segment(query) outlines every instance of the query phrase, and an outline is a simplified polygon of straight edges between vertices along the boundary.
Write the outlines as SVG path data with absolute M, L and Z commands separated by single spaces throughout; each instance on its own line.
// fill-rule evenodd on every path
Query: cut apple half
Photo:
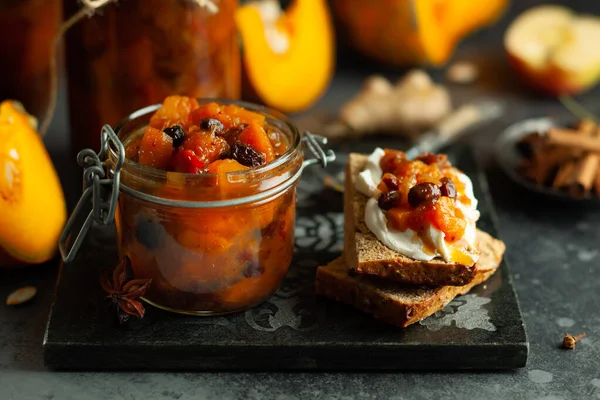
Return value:
M 550 95 L 576 94 L 588 89 L 595 84 L 600 76 L 600 18 L 584 15 L 577 15 L 567 8 L 553 5 L 544 5 L 527 10 L 512 23 L 505 34 L 504 43 L 511 64 L 527 83 Z

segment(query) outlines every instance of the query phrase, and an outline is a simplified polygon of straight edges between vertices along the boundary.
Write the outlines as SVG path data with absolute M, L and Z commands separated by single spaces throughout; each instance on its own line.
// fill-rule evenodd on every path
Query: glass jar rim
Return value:
M 253 103 L 242 101 L 217 98 L 196 98 L 199 104 L 206 104 L 214 102 L 220 105 L 234 105 L 242 107 L 249 110 L 282 122 L 289 128 L 291 139 L 289 142 L 289 146 L 285 153 L 270 162 L 260 166 L 238 171 L 227 172 L 225 175 L 239 179 L 247 178 L 255 175 L 260 176 L 275 170 L 288 162 L 293 160 L 300 148 L 300 144 L 301 140 L 299 131 L 295 124 L 284 114 L 274 109 Z M 185 179 L 193 181 L 214 178 L 218 174 L 206 173 L 198 174 L 169 171 L 145 166 L 125 157 L 124 161 L 123 168 L 127 168 L 130 172 L 144 174 L 147 178 L 163 179 L 167 179 L 167 174 L 177 174 Z M 159 103 L 147 106 L 131 113 L 116 124 L 114 128 L 115 133 L 122 139 L 121 134 L 126 125 L 136 120 L 149 115 L 159 109 L 163 105 Z M 118 156 L 115 145 L 108 145 L 109 159 L 116 160 Z

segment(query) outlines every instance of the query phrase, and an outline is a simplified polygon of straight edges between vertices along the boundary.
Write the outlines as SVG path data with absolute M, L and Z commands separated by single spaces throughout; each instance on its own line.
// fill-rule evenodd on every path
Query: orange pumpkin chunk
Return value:
M 234 160 L 230 159 L 224 159 L 215 161 L 208 166 L 207 171 L 209 173 L 215 174 L 217 177 L 216 183 L 222 195 L 226 196 L 225 195 L 236 190 L 236 184 L 229 181 L 227 173 L 249 169 L 245 166 Z
M 205 164 L 209 164 L 214 161 L 225 155 L 229 152 L 229 145 L 225 139 L 212 133 L 211 131 L 206 131 L 194 126 L 186 136 L 183 142 L 182 148 L 194 151 L 195 155 Z
M 239 135 L 238 140 L 251 146 L 258 151 L 265 155 L 265 160 L 267 163 L 273 161 L 275 157 L 273 146 L 265 130 L 256 122 L 251 122 L 246 129 Z
M 249 168 L 232 159 L 221 159 L 223 160 L 218 160 L 208 165 L 207 172 L 214 174 L 224 174 L 237 171 L 243 170 Z
M 192 125 L 199 126 L 204 118 L 214 118 L 219 120 L 223 125 L 225 129 L 229 129 L 233 127 L 233 125 L 230 116 L 222 112 L 222 107 L 218 104 L 213 102 L 200 106 L 191 112 L 189 116 L 189 124 Z
M 152 127 L 153 126 L 148 126 L 143 136 L 139 151 L 139 163 L 146 166 L 164 170 L 169 164 L 173 152 L 173 142 L 172 138 L 160 130 Z
M 265 116 L 235 105 L 230 104 L 223 107 L 223 112 L 230 117 L 233 125 L 238 126 L 254 122 L 262 126 L 264 125 L 265 121 Z
M 425 211 L 424 215 L 432 224 L 434 226 L 446 234 L 445 240 L 450 243 L 455 241 L 463 236 L 466 228 L 466 222 L 462 213 L 455 205 L 454 200 L 448 197 L 441 196 L 438 200 L 432 207 Z
M 191 125 L 187 123 L 190 113 L 199 106 L 198 102 L 194 98 L 182 96 L 169 96 L 164 101 L 162 106 L 155 112 L 150 121 L 150 126 L 160 130 L 176 124 L 182 125 L 185 130 Z

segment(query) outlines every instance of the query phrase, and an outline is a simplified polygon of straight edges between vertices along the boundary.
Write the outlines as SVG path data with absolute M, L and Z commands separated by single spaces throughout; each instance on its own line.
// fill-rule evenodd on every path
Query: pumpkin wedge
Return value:
M 334 9 L 342 25 L 347 31 L 350 40 L 355 47 L 369 57 L 388 64 L 405 66 L 422 65 L 443 65 L 450 57 L 459 41 L 467 35 L 476 30 L 492 23 L 499 17 L 509 0 L 369 0 L 333 0 Z
M 244 45 L 244 68 L 250 84 L 257 97 L 267 105 L 285 112 L 301 111 L 316 102 L 326 89 L 332 76 L 335 59 L 334 50 L 334 33 L 328 8 L 325 0 L 294 0 L 284 13 L 276 0 L 263 0 L 249 3 L 239 8 L 236 13 L 236 22 Z
M 59 179 L 41 138 L 36 130 L 37 121 L 25 111 L 20 103 L 12 101 L 5 101 L 0 104 L 0 266 L 13 266 L 18 261 L 26 263 L 41 263 L 53 257 L 56 252 L 58 239 L 66 219 L 66 209 L 63 191 Z

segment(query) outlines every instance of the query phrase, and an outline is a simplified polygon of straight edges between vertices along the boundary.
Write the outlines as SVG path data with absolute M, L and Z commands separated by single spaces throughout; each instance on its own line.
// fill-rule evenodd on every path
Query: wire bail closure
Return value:
M 110 225 L 114 220 L 120 190 L 134 196 L 153 203 L 175 207 L 194 208 L 205 208 L 231 206 L 253 202 L 275 195 L 284 190 L 299 179 L 304 168 L 312 165 L 319 164 L 324 168 L 331 162 L 335 161 L 335 153 L 330 149 L 326 151 L 320 146 L 327 143 L 327 138 L 306 131 L 302 137 L 301 141 L 313 157 L 304 160 L 297 173 L 284 184 L 257 194 L 236 199 L 218 201 L 196 202 L 166 199 L 146 194 L 120 184 L 120 172 L 125 160 L 125 148 L 115 132 L 109 125 L 104 125 L 101 132 L 101 148 L 99 154 L 90 149 L 85 149 L 79 152 L 77 158 L 78 165 L 83 168 L 83 192 L 59 239 L 59 248 L 63 261 L 67 263 L 73 261 L 81 247 L 84 239 L 94 222 L 101 225 Z M 92 207 L 69 249 L 67 242 L 74 230 L 75 222 L 84 213 L 84 209 L 89 203 L 91 199 Z M 108 176 L 108 151 L 112 144 L 116 152 L 117 160 L 111 168 L 112 179 Z
M 59 239 L 59 250 L 64 261 L 69 262 L 73 261 L 82 244 L 84 239 L 91 227 L 93 222 L 103 225 L 108 225 L 113 222 L 118 200 L 120 183 L 120 171 L 125 159 L 125 148 L 114 131 L 109 125 L 104 125 L 101 132 L 101 148 L 99 154 L 90 149 L 84 149 L 77 154 L 77 164 L 83 168 L 83 192 Z M 71 247 L 68 248 L 67 241 L 73 232 L 75 223 L 79 216 L 84 212 L 84 208 L 89 204 L 91 198 L 92 208 L 75 238 Z M 107 177 L 106 164 L 108 149 L 111 144 L 115 146 L 117 159 L 112 171 L 113 179 Z M 110 190 L 110 196 L 106 195 Z
M 330 148 L 326 154 L 321 145 L 327 144 L 328 140 L 322 136 L 313 134 L 305 130 L 301 140 L 306 146 L 314 158 L 304 160 L 302 168 L 319 163 L 322 168 L 326 168 L 329 162 L 335 161 L 335 153 Z

